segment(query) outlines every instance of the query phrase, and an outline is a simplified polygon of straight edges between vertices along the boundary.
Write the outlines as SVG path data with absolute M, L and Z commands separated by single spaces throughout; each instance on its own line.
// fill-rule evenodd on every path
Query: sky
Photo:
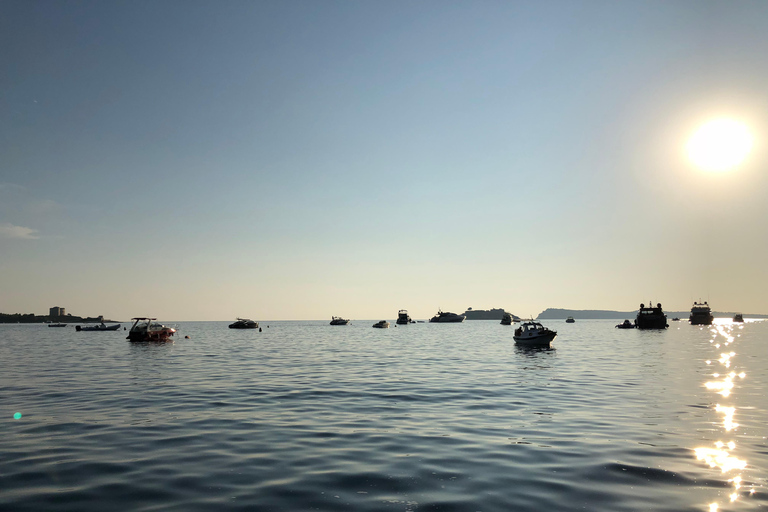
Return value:
M 534 316 L 546 308 L 633 310 L 642 302 L 661 302 L 667 310 L 687 310 L 695 299 L 708 300 L 714 310 L 768 313 L 768 170 L 765 140 L 768 133 L 768 3 L 761 1 L 386 1 L 49 1 L 1 0 L 0 9 L 0 312 L 46 314 L 51 306 L 64 306 L 69 314 L 126 320 L 139 315 L 179 321 L 251 318 L 258 320 L 395 318 L 400 308 L 421 319 L 442 311 L 502 307 L 518 316 Z M 692 164 L 685 151 L 687 139 L 707 120 L 726 117 L 746 124 L 755 141 L 744 163 L 727 172 L 704 171 Z

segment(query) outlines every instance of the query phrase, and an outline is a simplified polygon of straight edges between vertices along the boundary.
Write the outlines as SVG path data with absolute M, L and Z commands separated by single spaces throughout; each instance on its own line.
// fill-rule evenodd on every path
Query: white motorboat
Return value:
M 531 346 L 549 346 L 551 342 L 556 336 L 557 332 L 544 327 L 541 323 L 533 321 L 526 321 L 519 326 L 514 332 L 513 339 L 517 344 Z
M 351 321 L 348 319 L 344 319 L 340 317 L 333 316 L 330 325 L 346 325 Z
M 382 320 L 373 325 L 372 327 L 377 328 L 389 328 L 390 326 L 389 322 L 385 321 L 387 320 Z
M 153 322 L 157 318 L 141 317 L 132 318 L 134 323 L 130 330 L 126 339 L 133 342 L 152 341 L 169 341 L 170 337 L 176 333 L 176 329 Z

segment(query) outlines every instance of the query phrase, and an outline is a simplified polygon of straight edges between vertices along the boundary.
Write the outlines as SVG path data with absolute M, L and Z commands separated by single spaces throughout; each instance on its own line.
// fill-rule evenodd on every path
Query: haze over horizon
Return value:
M 0 8 L 1 73 L 0 86 L 0 312 L 46 314 L 50 306 L 61 306 L 74 315 L 101 315 L 118 320 L 149 315 L 163 320 L 322 319 L 337 315 L 360 319 L 396 318 L 397 309 L 408 309 L 413 318 L 428 318 L 436 312 L 500 307 L 526 318 L 550 307 L 628 311 L 651 299 L 671 311 L 686 311 L 694 300 L 708 300 L 713 310 L 768 314 L 766 155 L 768 68 L 761 63 L 768 52 L 768 2 L 666 2 L 550 1 L 525 3 L 429 2 L 70 2 L 5 1 Z M 704 171 L 685 154 L 687 141 L 706 121 L 730 118 L 746 125 L 754 141 L 746 160 L 726 172 Z

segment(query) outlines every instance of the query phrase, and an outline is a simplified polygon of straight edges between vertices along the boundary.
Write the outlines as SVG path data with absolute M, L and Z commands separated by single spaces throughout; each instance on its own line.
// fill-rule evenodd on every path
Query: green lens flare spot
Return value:
M 20 412 L 16 412 L 13 416 L 15 420 L 16 419 L 17 420 L 22 418 L 22 414 Z

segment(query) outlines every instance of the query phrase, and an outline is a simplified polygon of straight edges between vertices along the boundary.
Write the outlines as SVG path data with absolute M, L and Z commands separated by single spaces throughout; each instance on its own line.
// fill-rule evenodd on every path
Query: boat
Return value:
M 390 324 L 385 320 L 381 320 L 372 326 L 372 327 L 377 328 L 389 328 Z
M 739 323 L 743 323 L 744 321 L 743 315 L 739 313 L 737 313 L 733 318 L 733 322 Z
M 438 311 L 437 315 L 436 315 L 429 320 L 430 323 L 459 323 L 465 321 L 465 316 L 456 314 L 455 313 Z
M 68 325 L 65 323 L 52 323 L 47 325 L 49 326 L 47 327 L 65 327 Z M 19 323 L 18 321 L 17 323 Z
M 631 329 L 635 328 L 635 326 L 630 320 L 626 319 L 625 319 L 623 323 L 619 324 L 618 324 L 614 327 L 621 329 Z
M 691 325 L 711 325 L 714 319 L 709 306 L 706 301 L 702 303 L 696 302 L 695 301 L 691 309 L 689 320 Z
M 658 302 L 655 308 L 650 303 L 648 307 L 641 303 L 635 322 L 636 327 L 640 329 L 663 329 L 668 328 L 667 319 L 666 315 L 663 312 L 661 304 Z
M 402 325 L 411 323 L 415 323 L 411 318 L 408 313 L 407 310 L 399 310 L 398 315 L 398 317 L 395 324 Z
M 344 319 L 340 317 L 333 316 L 330 325 L 346 325 L 351 321 L 348 319 Z
M 176 329 L 153 322 L 157 318 L 141 317 L 131 318 L 135 321 L 131 328 L 126 339 L 133 342 L 152 341 L 168 341 L 175 333 Z
M 503 325 L 512 325 L 514 322 L 513 316 L 511 313 L 505 312 L 501 320 L 500 324 Z
M 83 326 L 77 325 L 75 328 L 77 332 L 92 332 L 113 331 L 117 331 L 122 325 L 118 324 L 108 326 L 103 323 L 90 326 Z
M 259 323 L 249 319 L 240 318 L 236 318 L 237 321 L 229 325 L 229 329 L 254 329 L 259 328 Z
M 676 317 L 674 319 L 673 317 L 671 321 L 678 322 L 676 321 L 680 321 L 680 318 Z
M 566 318 L 566 323 L 575 323 L 574 317 L 570 316 Z
M 551 342 L 556 336 L 557 332 L 544 327 L 541 323 L 532 320 L 522 323 L 514 332 L 513 338 L 516 344 L 531 346 L 549 346 Z

